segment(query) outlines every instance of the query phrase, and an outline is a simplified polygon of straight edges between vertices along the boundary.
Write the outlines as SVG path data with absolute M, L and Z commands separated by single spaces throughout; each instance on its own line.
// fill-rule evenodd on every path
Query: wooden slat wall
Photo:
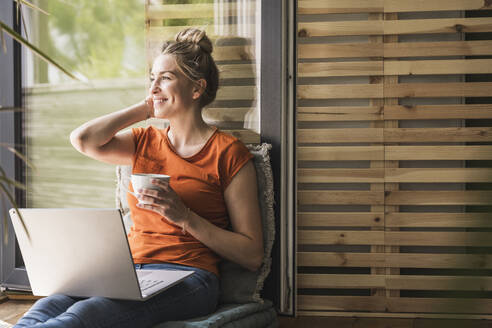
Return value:
M 372 312 L 382 315 L 408 314 L 421 315 L 476 315 L 486 317 L 492 313 L 492 100 L 492 35 L 492 18 L 481 10 L 492 9 L 492 2 L 465 0 L 298 0 L 297 118 L 298 243 L 297 312 L 303 315 L 326 315 Z M 478 38 L 468 37 L 471 33 L 480 33 Z
M 166 1 L 146 1 L 146 19 L 147 27 L 146 31 L 148 55 L 148 64 L 150 68 L 153 58 L 159 53 L 162 43 L 166 40 L 173 40 L 176 33 L 187 27 L 197 27 L 204 28 L 214 44 L 213 56 L 220 71 L 220 86 L 215 101 L 203 110 L 204 118 L 208 123 L 234 135 L 246 143 L 260 143 L 258 127 L 259 114 L 256 94 L 257 90 L 256 85 L 257 80 L 255 40 L 250 37 L 241 37 L 241 31 L 254 29 L 255 11 L 256 1 L 239 2 L 218 0 L 210 3 L 191 3 L 184 1 L 180 4 L 171 4 Z

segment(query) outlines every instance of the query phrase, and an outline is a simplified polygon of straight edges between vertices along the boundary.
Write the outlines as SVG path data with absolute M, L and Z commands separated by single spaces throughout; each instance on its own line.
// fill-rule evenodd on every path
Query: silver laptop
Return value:
M 23 223 L 14 208 L 10 210 L 10 215 L 24 261 L 31 286 L 34 295 L 43 296 L 59 293 L 71 296 L 84 297 L 98 296 L 117 299 L 138 300 L 145 300 L 177 284 L 195 272 L 182 270 L 135 270 L 121 214 L 118 209 L 32 209 L 19 209 L 23 219 Z

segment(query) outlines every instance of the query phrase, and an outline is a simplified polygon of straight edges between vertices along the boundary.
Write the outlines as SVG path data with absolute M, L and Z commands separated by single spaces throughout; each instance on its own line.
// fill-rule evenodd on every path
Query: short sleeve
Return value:
M 239 140 L 235 140 L 230 146 L 225 149 L 221 157 L 219 165 L 222 190 L 225 190 L 231 182 L 233 178 L 248 161 L 254 157 L 249 151 L 245 145 Z
M 132 165 L 134 168 L 136 160 L 140 151 L 142 147 L 142 140 L 146 131 L 146 128 L 139 127 L 137 128 L 132 128 L 133 139 L 135 146 L 135 152 L 132 161 Z

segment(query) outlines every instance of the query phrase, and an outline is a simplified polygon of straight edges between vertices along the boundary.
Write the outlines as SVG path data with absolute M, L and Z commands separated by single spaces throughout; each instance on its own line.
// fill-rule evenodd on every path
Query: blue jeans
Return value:
M 117 300 L 100 297 L 78 298 L 57 294 L 38 300 L 32 307 L 18 322 L 14 327 L 18 328 L 25 327 L 48 328 L 90 328 L 117 327 L 121 328 L 150 327 L 165 321 L 183 320 L 206 315 L 215 311 L 219 295 L 219 284 L 218 277 L 213 273 L 197 268 L 173 264 L 163 263 L 165 264 L 136 264 L 136 269 L 162 269 L 191 270 L 196 272 L 180 283 L 157 295 L 145 301 L 137 301 Z

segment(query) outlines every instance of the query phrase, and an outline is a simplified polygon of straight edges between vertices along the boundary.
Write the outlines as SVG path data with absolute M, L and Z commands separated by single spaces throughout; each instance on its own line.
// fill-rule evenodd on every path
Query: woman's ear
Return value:
M 200 97 L 206 89 L 207 83 L 205 79 L 201 79 L 194 85 L 193 92 L 193 96 L 192 96 L 194 100 L 200 98 Z

